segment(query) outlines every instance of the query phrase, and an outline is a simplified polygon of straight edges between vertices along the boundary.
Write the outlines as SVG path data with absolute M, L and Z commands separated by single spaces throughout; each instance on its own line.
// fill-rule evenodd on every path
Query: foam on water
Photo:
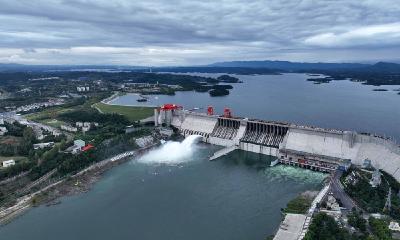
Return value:
M 295 167 L 283 165 L 277 165 L 277 166 L 266 168 L 264 173 L 272 180 L 276 180 L 285 182 L 289 180 L 302 182 L 306 183 L 310 183 L 321 182 L 329 175 L 324 173 L 323 173 Z
M 152 164 L 164 164 L 173 165 L 189 161 L 193 159 L 192 156 L 196 149 L 196 143 L 200 141 L 201 137 L 200 135 L 190 135 L 181 142 L 172 141 L 168 141 L 159 148 L 150 152 L 142 157 L 138 159 L 138 162 Z

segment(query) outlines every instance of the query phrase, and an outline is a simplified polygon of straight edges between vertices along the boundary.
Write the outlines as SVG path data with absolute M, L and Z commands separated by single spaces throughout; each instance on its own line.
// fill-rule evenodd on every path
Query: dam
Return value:
M 358 133 L 354 131 L 346 131 L 298 125 L 294 124 L 237 117 L 232 116 L 230 109 L 225 109 L 223 116 L 214 114 L 212 107 L 208 107 L 207 112 L 203 113 L 185 110 L 180 106 L 172 104 L 166 104 L 154 111 L 155 126 L 162 124 L 176 128 L 184 136 L 196 134 L 202 136 L 202 141 L 208 143 L 226 147 L 213 155 L 210 161 L 237 149 L 276 157 L 280 163 L 323 172 L 332 172 L 339 168 L 345 170 L 352 164 L 358 166 L 369 164 L 390 174 L 400 182 L 400 146 L 393 141 L 387 138 L 366 133 Z

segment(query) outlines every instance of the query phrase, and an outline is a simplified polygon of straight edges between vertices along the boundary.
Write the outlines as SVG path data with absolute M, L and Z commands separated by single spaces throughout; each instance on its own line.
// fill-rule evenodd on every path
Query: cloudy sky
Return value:
M 130 65 L 151 65 L 156 66 L 205 64 L 217 61 L 244 60 L 277 60 L 337 62 L 349 62 L 400 61 L 400 0 L 229 0 L 108 0 L 0 0 L 0 62 L 7 63 L 46 64 L 107 64 Z

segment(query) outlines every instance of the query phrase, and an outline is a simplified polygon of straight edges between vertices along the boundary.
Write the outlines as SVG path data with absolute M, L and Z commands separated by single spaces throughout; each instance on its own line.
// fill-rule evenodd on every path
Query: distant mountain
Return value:
M 353 63 L 310 63 L 300 62 L 280 61 L 276 61 L 267 60 L 263 61 L 242 61 L 220 62 L 215 63 L 208 65 L 211 67 L 231 67 L 254 68 L 260 68 L 279 69 L 285 71 L 291 71 L 312 70 L 321 70 L 344 69 L 352 69 L 368 67 L 370 66 L 369 64 Z
M 39 71 L 104 71 L 108 70 L 113 71 L 127 71 L 141 69 L 148 69 L 148 67 L 135 66 L 131 66 L 125 65 L 127 66 L 107 65 L 30 65 L 10 63 L 0 63 L 0 71 L 34 71 L 32 72 Z
M 153 68 L 152 70 L 155 72 L 160 72 L 183 73 L 216 73 L 239 74 L 245 75 L 250 74 L 267 74 L 265 75 L 274 74 L 278 74 L 283 71 L 278 69 L 262 68 L 237 67 L 220 67 L 214 66 L 216 67 L 206 66 L 207 67 L 201 66 L 194 66 L 192 67 L 165 67 Z
M 152 67 L 152 71 L 157 72 L 173 72 L 188 73 L 192 72 L 213 73 L 249 74 L 277 74 L 285 72 L 325 72 L 330 71 L 351 72 L 366 72 L 385 73 L 389 74 L 394 73 L 400 73 L 400 64 L 385 62 L 379 62 L 375 64 L 347 63 L 316 63 L 264 60 L 266 61 L 241 61 L 219 62 L 208 65 L 198 66 L 176 67 Z M 10 63 L 0 63 L 0 71 L 9 71 L 13 72 L 22 71 L 80 71 L 134 71 L 147 72 L 151 69 L 148 67 L 123 65 L 119 66 L 115 65 L 29 65 Z
M 400 73 L 400 64 L 394 63 L 383 62 L 379 62 L 375 64 L 368 67 L 367 70 L 370 71 L 378 72 L 395 73 Z

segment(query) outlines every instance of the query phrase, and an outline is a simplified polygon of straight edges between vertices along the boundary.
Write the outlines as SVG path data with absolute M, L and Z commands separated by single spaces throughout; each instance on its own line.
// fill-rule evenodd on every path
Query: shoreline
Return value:
M 116 98 L 121 95 L 121 92 L 117 91 L 119 92 L 114 92 L 113 95 L 112 95 L 109 97 L 102 100 L 101 102 L 105 104 L 109 104 L 109 102 L 110 102 Z
M 111 103 L 111 101 L 112 101 L 119 97 L 128 95 L 129 94 L 140 96 L 140 94 L 138 93 L 122 92 L 119 92 L 115 93 L 111 96 L 101 101 L 100 102 L 107 105 L 114 106 L 120 106 L 137 107 L 145 107 L 154 108 L 158 106 L 156 105 L 142 105 L 128 104 L 130 105 L 123 104 L 119 104 Z
M 154 142 L 152 144 L 135 150 L 122 153 L 93 164 L 87 167 L 75 174 L 64 178 L 37 191 L 18 198 L 14 205 L 0 211 L 0 227 L 13 221 L 17 217 L 22 215 L 31 208 L 43 205 L 49 206 L 61 203 L 60 198 L 68 196 L 71 196 L 87 192 L 101 179 L 103 174 L 114 167 L 129 161 L 130 159 L 138 157 L 146 153 L 150 150 L 159 145 L 158 143 Z
M 307 191 L 302 194 L 311 193 L 317 193 L 313 196 L 311 204 L 306 213 L 284 213 L 283 217 L 277 230 L 273 236 L 273 240 L 290 239 L 303 239 L 307 232 L 312 220 L 314 214 L 318 205 L 328 193 L 330 188 L 330 183 L 326 184 L 326 182 L 320 191 L 310 191 L 312 192 Z M 291 228 L 292 231 L 295 230 L 295 232 L 288 231 L 288 224 L 292 225 Z

